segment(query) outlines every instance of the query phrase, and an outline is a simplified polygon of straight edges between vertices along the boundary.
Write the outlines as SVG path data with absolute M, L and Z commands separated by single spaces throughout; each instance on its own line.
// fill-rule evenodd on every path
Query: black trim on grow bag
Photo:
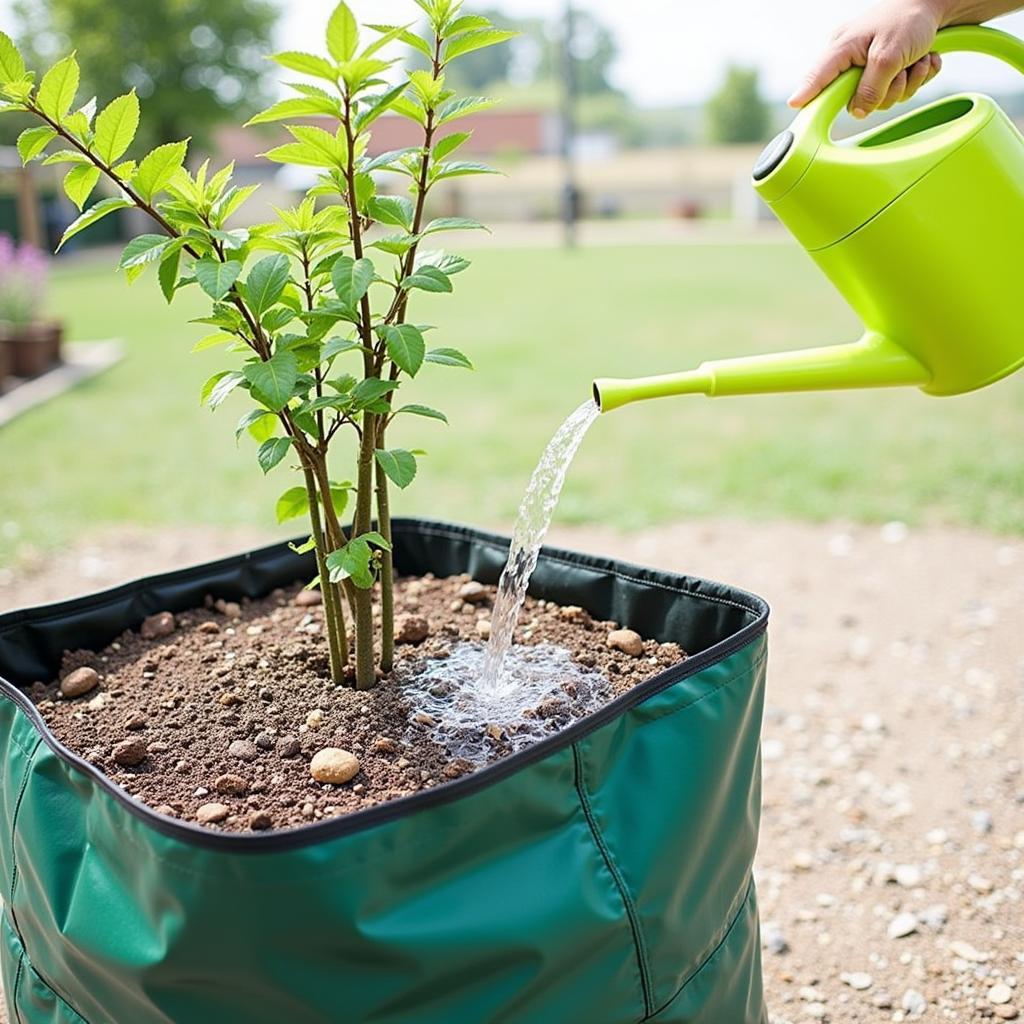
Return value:
M 69 765 L 88 776 L 139 818 L 164 835 L 205 848 L 245 853 L 266 853 L 297 849 L 364 830 L 418 811 L 442 805 L 477 792 L 579 741 L 631 708 L 743 648 L 766 630 L 770 608 L 763 599 L 733 587 L 545 546 L 530 590 L 542 590 L 548 599 L 559 601 L 559 575 L 571 567 L 574 578 L 571 589 L 578 595 L 580 570 L 593 575 L 591 600 L 585 605 L 594 616 L 633 625 L 656 640 L 669 634 L 647 622 L 634 600 L 627 609 L 613 594 L 614 580 L 667 591 L 721 607 L 722 613 L 746 620 L 738 629 L 726 631 L 726 639 L 691 654 L 677 666 L 657 674 L 565 730 L 475 772 L 424 791 L 328 821 L 264 833 L 222 833 L 160 814 L 127 794 L 100 771 L 65 747 L 50 731 L 29 698 L 14 683 L 0 675 L 0 695 L 13 701 L 29 718 L 49 748 Z M 137 627 L 146 616 L 160 610 L 184 611 L 201 605 L 207 592 L 223 598 L 261 597 L 273 589 L 316 574 L 313 555 L 297 556 L 285 542 L 194 567 L 144 578 L 100 593 L 0 616 L 0 663 L 21 685 L 56 675 L 64 648 L 102 648 L 128 627 Z M 392 524 L 396 574 L 408 573 L 407 564 L 424 564 L 420 551 L 430 546 L 432 563 L 450 563 L 450 574 L 467 571 L 480 582 L 496 583 L 508 554 L 509 539 L 493 533 L 431 521 L 396 518 Z M 61 621 L 61 642 L 47 635 L 46 623 Z M 26 648 L 35 652 L 31 662 L 24 659 Z

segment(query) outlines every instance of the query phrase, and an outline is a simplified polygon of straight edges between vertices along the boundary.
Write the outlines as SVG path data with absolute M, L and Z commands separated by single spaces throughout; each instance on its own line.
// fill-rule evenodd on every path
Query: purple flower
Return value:
M 7 235 L 0 234 L 0 322 L 6 322 L 16 327 L 24 327 L 39 319 L 40 312 L 45 303 L 49 271 L 49 259 L 42 251 L 28 243 L 17 244 Z

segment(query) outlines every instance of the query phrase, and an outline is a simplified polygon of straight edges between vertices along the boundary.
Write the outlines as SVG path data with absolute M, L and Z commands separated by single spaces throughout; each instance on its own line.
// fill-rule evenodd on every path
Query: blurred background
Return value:
M 465 6 L 522 33 L 512 45 L 477 51 L 454 70 L 451 84 L 464 92 L 501 97 L 501 106 L 470 119 L 472 154 L 502 169 L 503 176 L 457 179 L 434 196 L 435 213 L 475 217 L 493 226 L 493 234 L 451 239 L 475 266 L 457 279 L 455 296 L 423 296 L 417 316 L 474 359 L 475 375 L 435 367 L 407 388 L 409 396 L 447 411 L 452 427 L 421 421 L 395 429 L 395 442 L 429 450 L 415 484 L 396 498 L 397 511 L 507 526 L 543 444 L 598 376 L 669 372 L 712 357 L 849 340 L 860 332 L 851 312 L 753 194 L 748 172 L 762 145 L 791 118 L 784 101 L 833 29 L 861 5 L 827 0 L 670 5 L 654 2 L 506 0 Z M 21 168 L 13 144 L 23 125 L 12 115 L 0 121 L 0 315 L 13 326 L 61 325 L 68 391 L 10 367 L 0 409 L 0 586 L 26 565 L 49 563 L 72 544 L 128 528 L 208 528 L 241 538 L 274 531 L 273 500 L 290 482 L 284 472 L 264 479 L 247 438 L 237 449 L 233 431 L 242 401 L 211 413 L 198 407 L 198 389 L 224 356 L 191 353 L 202 303 L 187 291 L 168 309 L 151 278 L 129 286 L 113 271 L 119 246 L 146 225 L 124 211 L 104 219 L 53 261 L 40 261 L 35 250 L 50 251 L 74 213 L 50 167 Z M 559 523 L 594 523 L 626 530 L 696 518 L 835 520 L 964 526 L 1005 533 L 1024 531 L 1024 472 L 1018 443 L 1024 423 L 1024 380 L 1014 378 L 982 393 L 939 402 L 913 392 L 651 402 L 601 419 L 582 450 L 558 511 Z M 192 157 L 235 162 L 239 181 L 262 185 L 246 216 L 262 220 L 310 182 L 302 172 L 260 160 L 275 131 L 239 128 L 247 116 L 281 94 L 269 53 L 282 49 L 319 50 L 331 0 L 278 5 L 270 0 L 149 0 L 145 8 L 106 0 L 18 0 L 0 3 L 0 23 L 38 66 L 73 48 L 83 68 L 83 99 L 95 93 L 103 102 L 134 86 L 144 105 L 139 145 L 192 136 Z M 963 88 L 991 92 L 1024 125 L 1023 80 L 992 60 L 953 56 L 917 102 Z M 419 12 L 411 0 L 352 0 L 357 17 L 374 22 L 413 22 Z M 372 149 L 382 151 L 411 143 L 401 121 L 377 121 Z M 1024 36 L 1024 14 L 999 23 Z M 119 347 L 75 346 L 112 339 Z

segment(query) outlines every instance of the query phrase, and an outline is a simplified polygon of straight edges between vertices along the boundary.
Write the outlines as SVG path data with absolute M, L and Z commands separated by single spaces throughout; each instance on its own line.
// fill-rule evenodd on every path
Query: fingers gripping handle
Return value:
M 1024 74 L 1024 42 L 1014 36 L 999 30 L 977 26 L 958 26 L 939 30 L 931 50 L 938 53 L 969 52 L 986 54 L 1000 59 Z M 862 68 L 851 68 L 836 78 L 805 110 L 808 131 L 817 134 L 823 142 L 829 138 L 833 123 L 854 97 L 863 72 Z

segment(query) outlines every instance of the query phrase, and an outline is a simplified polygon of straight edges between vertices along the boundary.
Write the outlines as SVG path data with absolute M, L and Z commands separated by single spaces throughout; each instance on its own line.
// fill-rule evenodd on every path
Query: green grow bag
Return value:
M 661 640 L 677 640 L 692 656 L 564 732 L 468 777 L 343 818 L 264 834 L 220 834 L 156 814 L 128 796 L 52 737 L 17 686 L 54 675 L 64 648 L 102 646 L 155 610 L 197 607 L 208 592 L 230 599 L 254 597 L 313 573 L 309 560 L 280 544 L 242 556 L 133 583 L 98 595 L 0 616 L 0 711 L 0 880 L 4 904 L 0 953 L 10 1024 L 627 1024 L 649 1020 L 677 1024 L 764 1024 L 759 933 L 752 873 L 760 806 L 760 742 L 768 607 L 758 598 L 724 585 L 556 550 L 546 550 L 534 579 L 534 594 L 583 607 Z M 404 519 L 394 524 L 396 565 L 403 574 L 468 572 L 483 582 L 497 581 L 508 540 L 466 528 Z

